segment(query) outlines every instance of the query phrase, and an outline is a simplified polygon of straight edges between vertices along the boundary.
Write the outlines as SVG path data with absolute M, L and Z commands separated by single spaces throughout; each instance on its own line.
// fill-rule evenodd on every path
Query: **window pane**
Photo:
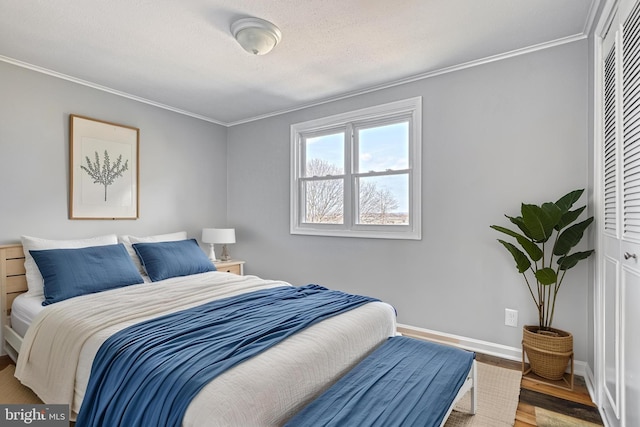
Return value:
M 370 128 L 358 129 L 358 171 L 362 172 L 394 170 L 408 169 L 409 147 L 409 124 L 406 120 L 405 122 Z
M 344 189 L 344 181 L 341 179 L 327 179 L 329 180 L 306 181 L 304 185 L 305 201 L 306 201 L 304 223 L 339 224 L 343 224 Z
M 335 175 L 342 175 L 344 172 L 344 132 L 340 132 L 334 134 L 305 138 L 305 151 L 306 159 L 304 177 Z
M 421 221 L 422 101 L 422 96 L 407 99 L 346 112 L 290 125 L 291 168 L 290 195 L 290 233 L 306 235 L 418 240 L 422 238 Z
M 409 225 L 409 178 L 408 174 L 395 175 L 378 177 L 366 177 L 358 179 L 359 194 L 358 207 L 358 216 L 357 220 L 358 224 L 394 225 Z

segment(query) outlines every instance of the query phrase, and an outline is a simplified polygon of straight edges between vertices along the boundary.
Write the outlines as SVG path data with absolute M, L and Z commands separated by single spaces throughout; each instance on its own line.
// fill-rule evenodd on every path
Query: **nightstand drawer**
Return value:
M 216 267 L 217 271 L 231 273 L 239 275 L 243 275 L 243 267 L 244 261 L 234 260 L 228 261 L 218 261 L 213 263 Z
M 218 268 L 218 271 L 231 273 L 239 275 L 241 274 L 240 269 L 240 265 L 238 264 L 235 265 L 226 267 Z

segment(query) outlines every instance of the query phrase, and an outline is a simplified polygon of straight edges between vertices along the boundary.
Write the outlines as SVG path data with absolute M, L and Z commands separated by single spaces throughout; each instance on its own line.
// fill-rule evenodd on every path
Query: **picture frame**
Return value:
M 69 219 L 138 219 L 139 213 L 139 129 L 132 127 L 78 115 L 71 114 L 69 121 Z

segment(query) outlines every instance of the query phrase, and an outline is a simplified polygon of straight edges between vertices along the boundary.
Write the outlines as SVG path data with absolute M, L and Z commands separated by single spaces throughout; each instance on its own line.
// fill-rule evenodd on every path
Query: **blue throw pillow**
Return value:
M 44 291 L 45 299 L 41 305 L 47 305 L 73 297 L 102 291 L 144 282 L 123 244 L 117 244 L 71 249 L 29 250 L 36 263 L 44 280 Z
M 189 240 L 148 243 L 136 243 L 132 245 L 138 255 L 145 270 L 152 281 L 157 281 L 173 277 L 184 276 L 212 271 L 216 271 L 215 265 L 211 262 L 198 245 L 195 239 L 187 239 Z

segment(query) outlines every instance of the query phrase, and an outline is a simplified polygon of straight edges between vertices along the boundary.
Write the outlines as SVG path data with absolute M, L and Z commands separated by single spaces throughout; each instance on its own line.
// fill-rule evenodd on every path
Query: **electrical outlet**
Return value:
M 505 308 L 505 324 L 506 326 L 517 327 L 518 325 L 518 311 L 516 310 Z

